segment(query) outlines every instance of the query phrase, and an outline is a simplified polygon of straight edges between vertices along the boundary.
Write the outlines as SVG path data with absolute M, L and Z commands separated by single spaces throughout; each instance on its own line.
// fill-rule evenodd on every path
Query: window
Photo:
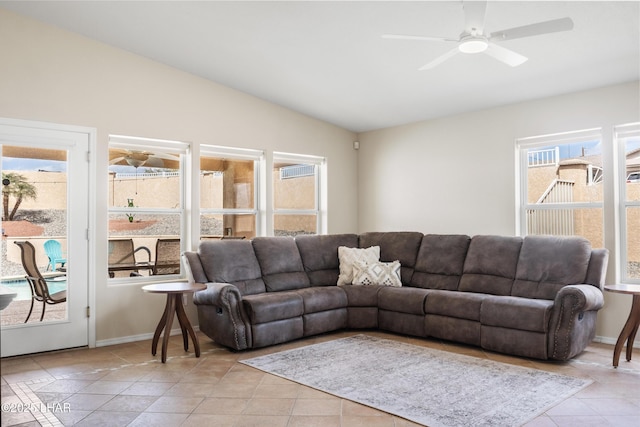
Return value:
M 236 149 L 212 146 L 202 146 L 200 158 L 200 232 L 201 238 L 252 238 L 259 234 L 258 229 L 260 223 L 259 219 L 258 198 L 259 190 L 260 164 L 264 154 L 260 151 Z
M 615 137 L 618 144 L 619 164 L 620 212 L 621 217 L 620 224 L 621 228 L 620 239 L 621 244 L 620 257 L 621 266 L 620 271 L 622 281 L 629 283 L 640 283 L 640 123 L 615 127 Z
M 325 163 L 324 158 L 281 153 L 274 153 L 273 160 L 273 223 L 274 235 L 321 234 L 324 230 L 322 214 L 321 182 Z
M 160 275 L 181 275 L 180 256 L 185 226 L 184 201 L 185 189 L 184 169 L 189 147 L 187 143 L 122 136 L 110 136 L 109 145 L 109 202 L 109 278 L 144 277 Z
M 520 205 L 518 221 L 521 235 L 543 234 L 560 235 L 579 235 L 588 239 L 594 247 L 603 247 L 603 175 L 601 138 L 599 129 L 522 139 L 517 141 L 519 156 L 519 193 Z

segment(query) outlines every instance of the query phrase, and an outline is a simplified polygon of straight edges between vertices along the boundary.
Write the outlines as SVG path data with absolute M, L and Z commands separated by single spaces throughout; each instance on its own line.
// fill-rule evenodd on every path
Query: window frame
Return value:
M 527 211 L 534 210 L 543 210 L 550 211 L 562 209 L 574 212 L 580 209 L 592 209 L 596 208 L 602 211 L 602 232 L 603 246 L 605 241 L 605 217 L 604 188 L 603 192 L 603 200 L 599 202 L 572 202 L 539 204 L 533 203 L 528 203 L 528 187 L 529 151 L 538 148 L 563 145 L 597 139 L 602 145 L 603 139 L 602 128 L 593 128 L 589 129 L 516 139 L 516 202 L 517 206 L 516 225 L 516 233 L 521 236 L 528 235 Z M 556 165 L 561 160 L 557 158 Z
M 265 154 L 263 150 L 237 148 L 205 144 L 200 144 L 197 161 L 198 171 L 198 177 L 202 172 L 200 165 L 200 159 L 203 157 L 218 157 L 223 159 L 236 160 L 250 160 L 254 162 L 253 205 L 253 209 L 243 208 L 202 208 L 200 198 L 198 185 L 198 195 L 197 199 L 198 209 L 198 219 L 200 220 L 203 214 L 212 215 L 254 215 L 255 223 L 256 236 L 261 236 L 263 233 L 263 209 L 261 209 L 262 191 L 263 167 Z M 198 237 L 202 235 L 200 228 L 200 222 L 198 221 L 197 230 Z
M 129 149 L 139 149 L 143 151 L 158 151 L 166 153 L 179 155 L 179 206 L 174 208 L 115 207 L 107 203 L 107 222 L 112 214 L 127 214 L 132 212 L 136 214 L 163 215 L 179 215 L 179 228 L 180 248 L 181 254 L 188 246 L 188 219 L 186 209 L 186 195 L 189 190 L 187 186 L 188 182 L 187 173 L 190 163 L 191 144 L 180 141 L 120 135 L 108 135 L 108 150 L 114 148 Z M 186 278 L 186 272 L 181 264 L 180 274 L 173 274 L 158 276 L 142 276 L 130 277 L 108 278 L 108 285 L 129 284 L 138 284 L 142 282 L 150 282 L 167 281 Z M 108 240 L 113 236 L 107 231 Z
M 640 122 L 614 126 L 614 139 L 617 150 L 618 174 L 617 173 L 618 189 L 618 206 L 619 234 L 618 251 L 619 253 L 617 266 L 618 272 L 617 276 L 622 283 L 636 284 L 640 284 L 640 278 L 630 278 L 628 274 L 628 241 L 627 218 L 627 209 L 632 208 L 640 208 L 640 200 L 634 201 L 627 200 L 627 189 L 626 182 L 627 178 L 626 155 L 626 144 L 628 138 L 636 137 L 640 137 Z
M 312 164 L 315 166 L 314 185 L 314 209 L 286 209 L 276 208 L 274 192 L 272 191 L 271 203 L 270 204 L 271 209 L 270 220 L 272 234 L 275 234 L 274 226 L 276 215 L 316 215 L 316 227 L 315 234 L 326 234 L 326 219 L 324 214 L 326 208 L 323 195 L 327 161 L 325 157 L 309 155 L 280 152 L 273 152 L 272 165 L 271 171 L 275 174 L 275 164 L 281 162 L 287 162 L 299 164 Z M 273 176 L 270 181 L 273 186 Z

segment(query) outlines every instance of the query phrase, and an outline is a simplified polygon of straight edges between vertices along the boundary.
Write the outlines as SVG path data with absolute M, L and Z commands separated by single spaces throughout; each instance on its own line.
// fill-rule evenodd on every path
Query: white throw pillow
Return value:
M 374 263 L 379 261 L 380 253 L 380 246 L 374 246 L 366 248 L 352 248 L 344 246 L 338 246 L 338 254 L 340 269 L 337 285 L 339 286 L 350 285 L 353 280 L 353 266 L 355 262 L 360 261 L 367 263 Z
M 380 262 L 367 264 L 359 261 L 354 264 L 354 276 L 352 284 L 355 285 L 377 285 L 397 287 L 401 287 L 402 285 L 400 273 L 401 267 L 400 261 L 386 262 Z

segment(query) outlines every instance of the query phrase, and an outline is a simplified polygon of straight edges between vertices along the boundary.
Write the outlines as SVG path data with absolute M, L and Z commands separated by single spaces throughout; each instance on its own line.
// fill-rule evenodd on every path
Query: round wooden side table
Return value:
M 182 297 L 184 293 L 191 293 L 206 289 L 207 285 L 199 283 L 173 282 L 171 283 L 165 283 L 146 285 L 142 287 L 143 291 L 151 293 L 162 293 L 167 295 L 167 300 L 164 312 L 156 328 L 152 342 L 152 355 L 156 355 L 157 346 L 161 332 L 164 330 L 161 358 L 163 364 L 166 362 L 167 354 L 167 348 L 174 316 L 174 313 L 177 317 L 182 331 L 185 352 L 188 350 L 188 333 L 193 341 L 196 358 L 200 356 L 200 349 L 198 339 L 191 325 L 182 305 Z
M 640 324 L 640 285 L 635 285 L 618 284 L 614 285 L 605 285 L 605 290 L 610 292 L 633 295 L 632 307 L 628 318 L 621 332 L 614 348 L 613 363 L 613 367 L 618 367 L 620 355 L 623 346 L 626 340 L 627 345 L 626 352 L 626 360 L 630 362 L 632 355 L 633 345 L 638 328 Z

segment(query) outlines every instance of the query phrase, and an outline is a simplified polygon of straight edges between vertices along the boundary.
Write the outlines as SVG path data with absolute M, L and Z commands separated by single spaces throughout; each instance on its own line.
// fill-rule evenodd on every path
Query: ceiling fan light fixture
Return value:
M 458 47 L 459 51 L 463 53 L 473 54 L 474 53 L 479 53 L 483 52 L 487 49 L 489 45 L 486 39 L 482 38 L 474 37 L 469 37 L 465 39 L 462 39 Z
M 128 165 L 132 166 L 136 168 L 140 167 L 143 163 L 144 165 L 145 160 L 139 159 L 134 158 L 129 156 L 126 156 L 124 159 Z

